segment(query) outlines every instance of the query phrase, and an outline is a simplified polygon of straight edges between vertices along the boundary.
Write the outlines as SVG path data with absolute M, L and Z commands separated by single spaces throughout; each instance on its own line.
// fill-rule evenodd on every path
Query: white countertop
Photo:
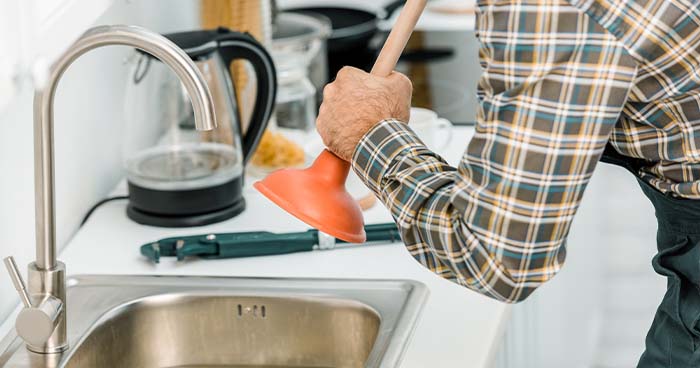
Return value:
M 420 281 L 429 287 L 430 295 L 402 365 L 407 368 L 444 367 L 490 367 L 496 349 L 501 340 L 502 330 L 509 313 L 508 306 L 479 295 L 440 278 L 424 268 L 413 259 L 401 244 L 359 247 L 329 251 L 320 251 L 277 256 L 223 260 L 191 260 L 179 264 L 170 259 L 163 259 L 160 265 L 149 264 L 139 253 L 140 245 L 160 238 L 188 234 L 247 231 L 259 230 L 285 232 L 306 230 L 307 226 L 284 212 L 248 186 L 244 192 L 248 203 L 247 210 L 236 218 L 214 225 L 200 228 L 170 229 L 141 226 L 129 220 L 125 214 L 126 201 L 111 202 L 98 209 L 87 223 L 75 236 L 60 255 L 60 259 L 66 263 L 68 275 L 88 274 L 191 275 L 269 277 L 409 279 Z M 445 157 L 452 165 L 457 163 L 474 129 L 460 127 L 455 129 L 451 146 L 445 151 Z M 391 221 L 388 211 L 380 205 L 365 213 L 366 224 Z M 11 327 L 14 320 L 12 315 L 0 328 L 0 336 L 4 336 Z

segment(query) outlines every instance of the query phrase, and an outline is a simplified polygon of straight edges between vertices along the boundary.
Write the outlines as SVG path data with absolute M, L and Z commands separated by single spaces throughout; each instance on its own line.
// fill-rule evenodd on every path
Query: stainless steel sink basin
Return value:
M 286 297 L 282 298 L 176 294 L 143 298 L 110 313 L 80 344 L 68 362 L 67 367 L 105 367 L 112 363 L 125 367 L 232 366 L 248 365 L 322 367 L 361 367 L 367 359 L 377 336 L 380 324 L 379 314 L 366 305 L 346 300 Z
M 0 367 L 66 367 L 70 368 L 123 367 L 174 368 L 215 367 L 257 368 L 268 367 L 326 368 L 331 367 L 397 367 L 400 361 L 427 295 L 427 289 L 421 284 L 409 281 L 274 279 L 132 276 L 84 276 L 70 279 L 68 293 L 68 317 L 70 349 L 63 354 L 43 355 L 29 352 L 14 335 L 6 337 L 0 347 L 9 346 L 0 356 Z

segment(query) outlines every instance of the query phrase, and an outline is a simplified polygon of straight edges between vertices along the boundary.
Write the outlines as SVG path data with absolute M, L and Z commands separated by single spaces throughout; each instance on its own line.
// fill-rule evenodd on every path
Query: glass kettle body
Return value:
M 192 105 L 181 83 L 166 66 L 146 54 L 138 52 L 130 77 L 126 103 L 128 122 L 127 141 L 125 145 L 125 162 L 129 193 L 128 216 L 137 223 L 170 227 L 199 226 L 228 219 L 242 212 L 246 206 L 242 193 L 245 167 L 266 128 L 274 105 L 276 90 L 276 79 L 273 61 L 264 48 L 249 35 L 219 29 L 211 31 L 199 31 L 165 35 L 190 56 L 206 80 L 213 97 L 218 128 L 208 132 L 195 131 Z M 229 69 L 234 60 L 246 60 L 254 73 L 245 77 L 256 84 L 256 97 L 250 120 L 245 131 L 237 104 L 236 92 Z

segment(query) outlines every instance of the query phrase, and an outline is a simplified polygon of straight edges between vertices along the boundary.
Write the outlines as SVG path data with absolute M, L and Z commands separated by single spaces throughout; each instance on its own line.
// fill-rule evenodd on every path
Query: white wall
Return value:
M 641 268 L 648 276 L 653 276 L 648 255 L 654 251 L 656 225 L 653 206 L 644 195 L 634 177 L 623 169 L 600 163 L 586 192 L 580 209 L 574 221 L 567 244 L 567 261 L 560 274 L 539 290 L 525 302 L 514 307 L 512 318 L 507 328 L 505 342 L 499 354 L 498 368 L 556 368 L 561 367 L 582 368 L 596 366 L 595 361 L 600 353 L 601 336 L 609 335 L 614 326 L 610 324 L 609 309 L 610 305 L 609 284 L 625 272 L 619 268 Z M 628 358 L 635 362 L 644 345 L 641 338 L 637 347 Z M 610 366 L 631 366 L 635 363 L 628 363 Z M 648 321 L 643 321 L 645 327 L 652 321 L 650 316 Z M 640 288 L 647 292 L 652 285 Z M 654 283 L 654 297 L 658 288 Z
M 59 245 L 65 244 L 76 230 L 86 211 L 97 201 L 107 195 L 121 177 L 121 143 L 125 131 L 123 97 L 128 69 L 124 59 L 131 53 L 127 47 L 113 47 L 93 51 L 74 64 L 65 75 L 58 90 L 56 101 L 56 139 L 57 155 L 56 168 L 58 220 L 57 231 Z M 0 257 L 14 255 L 22 268 L 34 258 L 32 111 L 32 88 L 26 83 L 0 114 Z M 95 24 L 131 24 L 140 25 L 163 33 L 196 28 L 199 17 L 193 0 L 165 0 L 131 1 L 117 0 Z M 17 305 L 18 299 L 3 267 L 0 271 L 0 321 Z M 133 245 L 125 244 L 125 251 L 132 251 Z

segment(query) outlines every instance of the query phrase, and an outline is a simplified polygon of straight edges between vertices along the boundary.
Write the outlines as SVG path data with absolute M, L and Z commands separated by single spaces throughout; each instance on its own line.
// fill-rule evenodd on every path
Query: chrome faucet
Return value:
M 191 99 L 195 116 L 195 122 L 197 130 L 209 130 L 217 128 L 212 97 L 203 77 L 189 57 L 173 43 L 160 35 L 139 27 L 116 25 L 112 26 L 98 26 L 87 31 L 61 56 L 51 69 L 45 83 L 37 86 L 34 101 L 34 130 L 36 249 L 36 261 L 28 265 L 28 287 L 26 287 L 13 258 L 8 256 L 4 261 L 24 306 L 16 321 L 17 334 L 26 342 L 29 351 L 46 354 L 59 353 L 67 349 L 65 265 L 56 259 L 57 250 L 55 236 L 54 141 L 53 103 L 57 86 L 63 74 L 74 61 L 89 51 L 103 46 L 114 45 L 131 46 L 149 53 L 171 67 L 183 84 Z

